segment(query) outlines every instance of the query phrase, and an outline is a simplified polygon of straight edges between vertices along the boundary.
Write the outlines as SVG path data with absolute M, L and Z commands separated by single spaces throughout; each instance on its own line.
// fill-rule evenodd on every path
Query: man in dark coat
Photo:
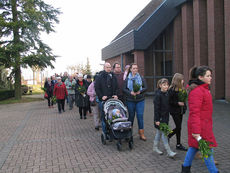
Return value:
M 105 115 L 103 109 L 103 104 L 107 99 L 111 98 L 118 99 L 117 94 L 117 80 L 113 73 L 111 71 L 111 64 L 109 63 L 105 63 L 104 68 L 105 69 L 101 72 L 99 74 L 96 80 L 95 87 L 96 95 L 97 95 L 99 100 L 99 104 L 101 115 L 102 129 L 104 133 L 105 135 L 106 133 L 105 119 L 104 121 Z
M 117 98 L 117 88 L 118 90 L 117 84 L 117 80 L 113 73 L 111 71 L 111 67 L 110 63 L 105 63 L 104 67 L 104 71 L 100 72 L 100 74 L 97 79 L 95 87 L 96 93 L 100 101 L 104 101 L 110 98 L 118 99 Z
M 118 88 L 118 96 L 119 100 L 120 100 L 124 103 L 123 93 L 124 79 L 123 80 L 124 76 L 124 72 L 121 71 L 121 65 L 118 63 L 114 63 L 113 67 L 113 71 L 115 76 L 117 80 Z

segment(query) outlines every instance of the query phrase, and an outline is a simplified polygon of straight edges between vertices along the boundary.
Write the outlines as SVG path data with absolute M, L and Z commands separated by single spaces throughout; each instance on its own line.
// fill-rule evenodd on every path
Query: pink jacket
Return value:
M 96 97 L 95 87 L 94 86 L 94 82 L 92 82 L 89 86 L 87 90 L 87 94 L 89 95 L 90 99 L 91 102 L 95 101 Z

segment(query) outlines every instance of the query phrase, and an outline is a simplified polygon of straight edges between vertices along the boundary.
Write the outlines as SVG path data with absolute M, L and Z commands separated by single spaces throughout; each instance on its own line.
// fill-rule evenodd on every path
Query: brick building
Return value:
M 127 64 L 134 62 L 139 65 L 139 72 L 145 77 L 148 84 L 148 91 L 151 92 L 155 91 L 157 81 L 164 76 L 171 79 L 174 73 L 178 72 L 185 75 L 185 80 L 187 83 L 189 70 L 193 65 L 207 65 L 213 69 L 213 80 L 211 88 L 214 99 L 230 99 L 230 67 L 230 40 L 230 0 L 152 0 L 118 35 L 109 45 L 102 49 L 102 59 L 112 64 L 115 62 L 120 62 L 123 68 Z

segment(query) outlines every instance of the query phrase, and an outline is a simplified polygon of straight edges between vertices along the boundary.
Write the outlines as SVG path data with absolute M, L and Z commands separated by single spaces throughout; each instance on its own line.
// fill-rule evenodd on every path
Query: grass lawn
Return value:
M 29 85 L 27 86 L 33 87 L 32 94 L 28 93 L 25 95 L 33 95 L 44 94 L 44 92 L 41 88 L 41 85 Z
M 6 100 L 0 101 L 0 105 L 7 104 L 22 103 L 26 103 L 36 101 L 41 101 L 45 99 L 41 98 L 34 98 L 26 97 L 22 97 L 22 99 L 21 100 L 17 100 L 13 98 L 8 99 Z

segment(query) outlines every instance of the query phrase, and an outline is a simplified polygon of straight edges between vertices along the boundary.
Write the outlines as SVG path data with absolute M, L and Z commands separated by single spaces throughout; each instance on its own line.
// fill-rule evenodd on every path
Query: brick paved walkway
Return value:
M 101 131 L 95 131 L 93 127 L 93 117 L 88 116 L 88 120 L 80 120 L 76 107 L 70 111 L 66 108 L 66 112 L 62 114 L 57 114 L 57 108 L 49 109 L 45 101 L 21 104 L 17 104 L 0 106 L 0 173 L 7 172 L 19 173 L 32 172 L 62 173 L 69 172 L 129 172 L 173 173 L 180 172 L 181 166 L 186 152 L 177 151 L 178 154 L 175 160 L 166 157 L 166 155 L 161 156 L 157 155 L 152 152 L 153 139 L 155 132 L 153 125 L 153 107 L 151 98 L 147 98 L 145 110 L 145 134 L 148 139 L 146 142 L 140 141 L 137 134 L 136 121 L 134 131 L 134 149 L 130 151 L 127 144 L 123 141 L 122 152 L 117 151 L 115 142 L 108 143 L 105 147 L 101 144 L 100 135 Z M 219 146 L 215 151 L 215 159 L 221 163 L 217 166 L 222 173 L 230 173 L 230 104 L 215 102 L 214 109 L 214 130 Z M 204 164 L 201 160 L 194 160 L 192 170 L 193 173 L 206 173 L 208 172 Z M 187 141 L 187 131 L 186 127 L 187 115 L 185 115 L 183 124 L 182 143 L 186 145 Z M 175 151 L 175 137 L 170 142 L 171 148 Z M 174 127 L 171 119 L 171 127 Z M 160 148 L 163 150 L 162 145 Z

